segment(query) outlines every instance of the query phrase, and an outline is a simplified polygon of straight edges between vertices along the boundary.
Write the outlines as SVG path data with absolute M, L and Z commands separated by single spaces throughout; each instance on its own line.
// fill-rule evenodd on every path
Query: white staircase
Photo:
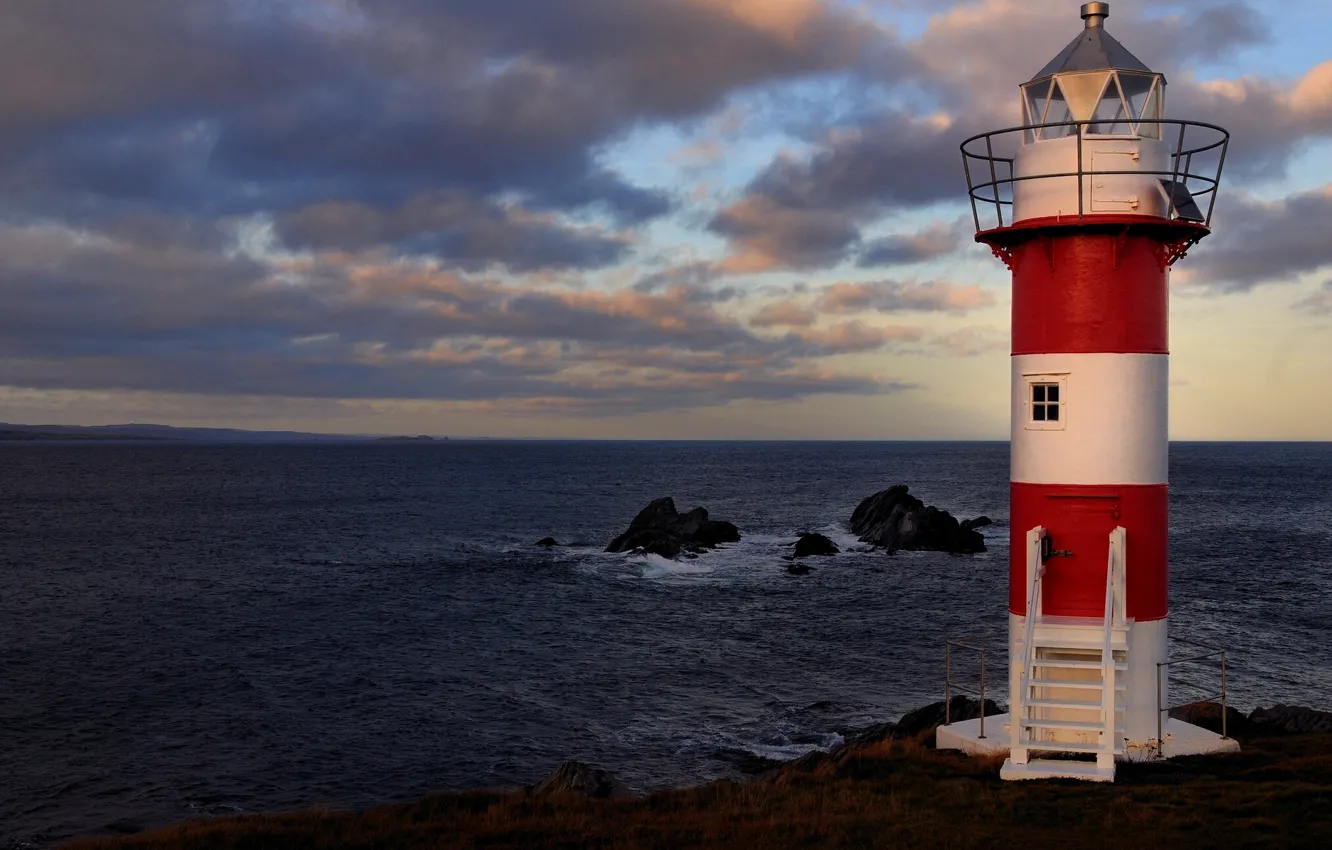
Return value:
M 1043 616 L 1040 597 L 1046 567 L 1041 553 L 1045 529 L 1038 527 L 1028 533 L 1028 602 L 1021 662 L 1020 686 L 1012 701 L 1010 757 L 1001 770 L 1002 779 L 1072 778 L 1113 782 L 1116 756 L 1124 753 L 1124 721 L 1130 626 L 1124 611 L 1124 555 L 1125 531 L 1121 526 L 1110 533 L 1104 617 Z M 1065 756 L 1061 758 L 1029 758 L 1034 751 Z M 1094 755 L 1094 762 L 1076 759 Z

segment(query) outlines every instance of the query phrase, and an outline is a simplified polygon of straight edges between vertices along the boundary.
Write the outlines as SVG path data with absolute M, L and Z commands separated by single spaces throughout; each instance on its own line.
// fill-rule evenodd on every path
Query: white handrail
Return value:
M 1042 539 L 1046 536 L 1045 527 L 1037 526 L 1027 533 L 1028 555 L 1027 562 L 1028 588 L 1023 650 L 1023 664 L 1019 692 L 1013 699 L 1015 711 L 1012 728 L 1014 737 L 1011 748 L 1011 753 L 1014 763 L 1021 764 L 1026 763 L 1026 750 L 1023 739 L 1023 722 L 1027 720 L 1027 704 L 1032 667 L 1035 624 L 1040 610 L 1041 582 L 1046 569 L 1041 554 Z
M 1103 744 L 1109 752 L 1115 750 L 1116 719 L 1115 715 L 1116 671 L 1112 645 L 1112 631 L 1115 626 L 1123 624 L 1125 620 L 1124 580 L 1125 568 L 1124 559 L 1126 530 L 1122 527 L 1116 527 L 1109 535 L 1104 618 L 1103 663 L 1102 724 Z
M 1104 617 L 1102 667 L 1101 744 L 1104 750 L 1112 752 L 1114 748 L 1115 712 L 1115 664 L 1112 647 L 1112 631 L 1114 622 L 1115 604 L 1114 598 L 1116 562 L 1115 531 L 1111 531 L 1109 540 Z

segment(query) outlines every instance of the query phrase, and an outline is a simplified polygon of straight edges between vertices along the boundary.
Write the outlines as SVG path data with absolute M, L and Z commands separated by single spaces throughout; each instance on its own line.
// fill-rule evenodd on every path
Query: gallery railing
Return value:
M 1170 219 L 1181 217 L 1181 206 L 1185 203 L 1196 204 L 1199 198 L 1207 197 L 1206 212 L 1197 223 L 1209 228 L 1230 137 L 1224 128 L 1204 122 L 1170 119 L 1144 119 L 1135 125 L 1158 127 L 1158 137 L 1174 144 L 1169 153 L 1170 168 L 1161 170 L 1107 169 L 1086 168 L 1084 164 L 1084 146 L 1090 142 L 1119 139 L 1139 139 L 1141 135 L 1126 133 L 1098 134 L 1087 130 L 1111 123 L 1104 120 L 1057 122 L 1006 128 L 970 137 L 960 145 L 976 231 L 981 232 L 993 228 L 982 226 L 981 210 L 985 209 L 985 224 L 994 219 L 996 227 L 1005 227 L 1004 207 L 1013 207 L 1013 187 L 1020 182 L 1064 178 L 1077 178 L 1077 216 L 1080 221 L 1087 213 L 1085 177 L 1107 175 L 1135 175 L 1156 177 L 1165 184 Z M 1057 138 L 1076 137 L 1077 170 L 1017 176 L 1014 172 L 1015 157 L 996 154 L 996 148 L 1014 148 L 1017 144 L 1040 145 L 1055 139 L 1023 141 L 1033 135 L 1048 135 L 1051 129 L 1063 132 Z M 1216 156 L 1215 168 L 1201 166 L 1211 158 L 1209 154 Z M 1195 159 L 1199 159 L 1199 170 L 1195 171 Z

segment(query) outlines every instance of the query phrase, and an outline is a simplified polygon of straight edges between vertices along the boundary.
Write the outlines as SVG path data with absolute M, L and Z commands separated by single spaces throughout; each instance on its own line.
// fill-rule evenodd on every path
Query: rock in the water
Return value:
M 831 556 L 840 552 L 839 548 L 826 536 L 816 533 L 801 533 L 794 546 L 794 557 L 799 558 L 809 556 Z
M 561 545 L 552 537 L 545 537 L 535 543 L 536 546 L 541 547 L 553 547 Z
M 576 761 L 569 761 L 560 765 L 553 773 L 531 788 L 532 793 L 539 796 L 558 793 L 573 794 L 594 798 L 620 798 L 632 796 L 632 792 L 610 773 Z
M 972 530 L 991 525 L 993 521 L 987 516 L 982 516 L 969 520 L 965 520 L 960 523 L 960 527 L 965 530 Z
M 1257 708 L 1248 717 L 1249 722 L 1255 727 L 1264 731 L 1272 729 L 1295 733 L 1322 732 L 1332 732 L 1332 713 L 1304 707 L 1292 707 L 1279 704 L 1270 708 Z
M 899 550 L 931 550 L 962 554 L 982 553 L 986 549 L 982 535 L 973 529 L 964 527 L 949 513 L 932 506 L 928 507 L 909 493 L 907 485 L 897 485 L 866 498 L 857 506 L 850 520 L 850 529 L 864 542 L 887 548 L 891 552 Z
M 787 572 L 794 575 L 805 575 L 811 572 L 813 568 L 803 563 L 795 562 L 787 565 Z
M 736 526 L 728 522 L 710 520 L 706 509 L 698 507 L 684 514 L 679 514 L 671 497 L 664 497 L 655 500 L 638 513 L 630 525 L 628 530 L 614 539 L 606 548 L 607 552 L 640 551 L 674 559 L 683 551 L 690 552 L 704 551 L 723 543 L 740 541 L 740 534 Z

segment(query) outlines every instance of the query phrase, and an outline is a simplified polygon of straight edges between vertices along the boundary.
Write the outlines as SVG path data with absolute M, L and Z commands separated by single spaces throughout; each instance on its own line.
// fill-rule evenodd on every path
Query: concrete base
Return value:
M 967 720 L 939 726 L 936 731 L 936 749 L 958 750 L 971 755 L 1007 755 L 1010 750 L 1010 714 L 989 715 L 984 718 L 985 738 L 980 737 L 980 719 Z
M 1101 768 L 1096 762 L 1033 759 L 1024 764 L 1018 765 L 1006 760 L 1000 771 L 1001 779 L 1008 781 L 1043 779 L 1075 779 L 1085 781 L 1114 782 L 1115 768 L 1113 763 Z
M 1129 742 L 1120 760 L 1141 761 L 1182 756 L 1238 752 L 1240 748 L 1238 742 L 1197 726 L 1169 717 L 1164 724 L 1164 747 L 1161 753 L 1153 740 L 1140 743 Z M 973 719 L 938 727 L 936 734 L 936 748 L 958 750 L 974 755 L 1007 755 L 1010 749 L 1011 731 L 1009 714 L 989 715 L 984 718 L 985 738 L 980 737 L 980 719 Z

